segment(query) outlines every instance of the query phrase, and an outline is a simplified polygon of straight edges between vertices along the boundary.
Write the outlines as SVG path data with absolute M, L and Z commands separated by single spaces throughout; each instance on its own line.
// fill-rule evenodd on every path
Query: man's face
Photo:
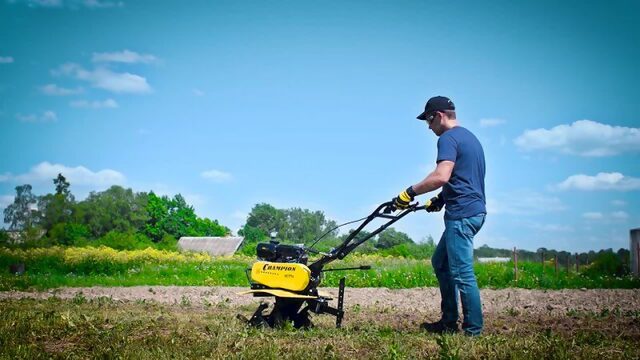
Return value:
M 432 131 L 439 137 L 442 133 L 442 126 L 441 122 L 442 118 L 442 114 L 437 111 L 433 111 L 435 112 L 430 113 L 426 116 L 426 120 L 427 124 Z

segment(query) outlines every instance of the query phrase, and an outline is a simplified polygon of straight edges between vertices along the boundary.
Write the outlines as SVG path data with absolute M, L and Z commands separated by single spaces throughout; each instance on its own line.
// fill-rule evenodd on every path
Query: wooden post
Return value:
M 555 274 L 558 275 L 558 257 L 556 253 L 555 258 Z
M 517 283 L 518 279 L 518 269 L 517 260 L 518 262 L 517 255 L 517 251 L 515 246 L 513 250 L 514 268 L 515 280 Z
M 576 260 L 576 273 L 579 273 L 579 255 L 577 252 L 575 256 Z

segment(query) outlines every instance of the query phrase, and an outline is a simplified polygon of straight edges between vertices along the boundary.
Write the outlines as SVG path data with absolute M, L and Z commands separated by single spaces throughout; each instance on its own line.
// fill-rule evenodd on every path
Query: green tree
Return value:
M 284 211 L 286 216 L 287 226 L 283 238 L 290 242 L 309 244 L 322 235 L 336 226 L 335 222 L 326 219 L 323 212 L 319 211 L 312 211 L 305 209 L 297 208 L 293 208 Z M 331 238 L 336 236 L 338 230 L 334 230 L 325 237 Z
M 260 229 L 265 234 L 269 234 L 273 231 L 277 231 L 281 237 L 287 232 L 287 220 L 285 212 L 270 205 L 265 203 L 261 203 L 254 206 L 248 216 L 246 224 L 251 227 Z
M 397 245 L 408 243 L 413 245 L 414 242 L 408 235 L 402 232 L 398 231 L 391 227 L 382 232 L 378 235 L 378 239 L 376 247 L 380 249 L 385 249 L 390 248 Z
M 82 242 L 86 242 L 91 235 L 86 225 L 74 223 L 57 223 L 49 231 L 48 235 L 51 244 L 72 245 L 77 245 L 79 241 Z
M 195 223 L 193 229 L 194 236 L 218 236 L 216 237 L 226 236 L 230 234 L 230 230 L 226 227 L 219 224 L 217 220 L 213 220 L 206 218 L 197 218 Z
M 321 235 L 330 232 L 324 237 L 328 239 L 337 237 L 337 230 L 332 230 L 336 225 L 335 221 L 327 219 L 322 211 L 311 211 L 307 209 L 296 208 L 286 209 L 277 209 L 271 205 L 265 203 L 255 204 L 248 216 L 246 225 L 252 228 L 256 228 L 260 230 L 265 234 L 269 234 L 273 231 L 278 232 L 278 239 L 282 241 L 289 242 L 309 244 Z
M 152 240 L 156 242 L 160 240 L 166 232 L 165 233 L 164 225 L 168 212 L 168 199 L 164 199 L 155 195 L 152 190 L 149 194 L 146 208 L 148 216 L 148 219 L 145 225 L 145 232 Z
M 167 233 L 178 239 L 183 236 L 193 236 L 194 232 L 191 228 L 193 227 L 196 221 L 197 217 L 192 206 L 188 205 L 182 195 L 176 194 L 172 200 L 165 196 L 162 198 L 166 205 L 168 213 L 163 222 L 163 230 Z
M 55 194 L 49 194 L 39 197 L 38 202 L 38 206 L 41 216 L 40 222 L 43 228 L 48 232 L 57 224 L 71 222 L 75 203 L 75 199 L 70 190 L 70 184 L 62 174 L 58 174 L 57 178 L 53 180 L 55 187 Z
M 267 241 L 269 237 L 264 231 L 259 228 L 255 227 L 246 224 L 243 228 L 239 230 L 238 235 L 244 237 L 243 241 L 238 251 L 242 254 L 250 256 L 256 256 L 256 247 L 259 242 Z
M 85 200 L 77 204 L 74 216 L 76 223 L 84 224 L 95 238 L 101 237 L 109 231 L 128 232 L 143 230 L 148 218 L 146 206 L 148 197 L 146 193 L 135 193 L 130 189 L 126 189 L 120 186 L 115 185 L 102 192 L 91 192 Z
M 35 208 L 37 201 L 37 197 L 32 192 L 32 186 L 28 184 L 15 187 L 16 193 L 16 197 L 14 198 L 14 202 L 4 209 L 4 222 L 9 224 L 9 230 L 24 230 L 29 229 L 38 223 L 39 213 Z
M 231 231 L 226 227 L 219 224 L 217 220 L 211 220 L 207 218 L 197 218 L 193 207 L 187 204 L 183 196 L 179 194 L 171 198 L 165 196 L 159 197 L 152 192 L 149 192 L 146 208 L 148 219 L 145 225 L 144 232 L 155 242 L 159 242 L 168 235 L 178 239 L 183 236 L 227 236 Z

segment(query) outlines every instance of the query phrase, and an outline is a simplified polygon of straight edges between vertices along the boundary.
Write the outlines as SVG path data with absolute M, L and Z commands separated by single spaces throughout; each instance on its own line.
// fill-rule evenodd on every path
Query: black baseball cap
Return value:
M 417 116 L 417 119 L 422 120 L 426 120 L 428 114 L 437 111 L 451 110 L 455 110 L 455 106 L 452 101 L 448 98 L 443 96 L 436 96 L 429 99 L 426 104 L 424 112 Z

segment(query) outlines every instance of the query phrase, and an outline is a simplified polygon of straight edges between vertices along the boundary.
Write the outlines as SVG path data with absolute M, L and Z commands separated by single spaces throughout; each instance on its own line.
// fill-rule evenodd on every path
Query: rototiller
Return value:
M 420 206 L 416 202 L 395 215 L 391 215 L 397 210 L 391 201 L 380 205 L 367 217 L 340 225 L 321 236 L 309 247 L 299 244 L 294 245 L 282 244 L 274 240 L 267 243 L 259 243 L 257 247 L 257 261 L 246 272 L 252 289 L 239 294 L 251 294 L 256 297 L 275 296 L 275 303 L 270 313 L 263 313 L 270 305 L 263 301 L 250 319 L 238 314 L 238 318 L 254 326 L 278 327 L 287 322 L 292 322 L 295 328 L 304 328 L 312 326 L 309 312 L 320 314 L 326 313 L 336 316 L 336 326 L 340 329 L 344 313 L 343 308 L 345 281 L 344 276 L 340 281 L 336 308 L 330 306 L 331 295 L 319 291 L 318 287 L 322 281 L 323 272 L 341 270 L 369 270 L 371 266 L 361 266 L 353 268 L 323 269 L 328 263 L 345 257 L 361 244 L 372 238 L 400 219 L 412 212 L 426 209 L 431 204 L 430 200 L 426 205 Z M 328 253 L 322 253 L 312 248 L 322 237 L 339 227 L 363 220 L 365 221 L 342 242 Z M 356 239 L 356 236 L 376 217 L 389 220 L 367 236 Z M 307 266 L 309 253 L 322 255 L 319 259 Z

